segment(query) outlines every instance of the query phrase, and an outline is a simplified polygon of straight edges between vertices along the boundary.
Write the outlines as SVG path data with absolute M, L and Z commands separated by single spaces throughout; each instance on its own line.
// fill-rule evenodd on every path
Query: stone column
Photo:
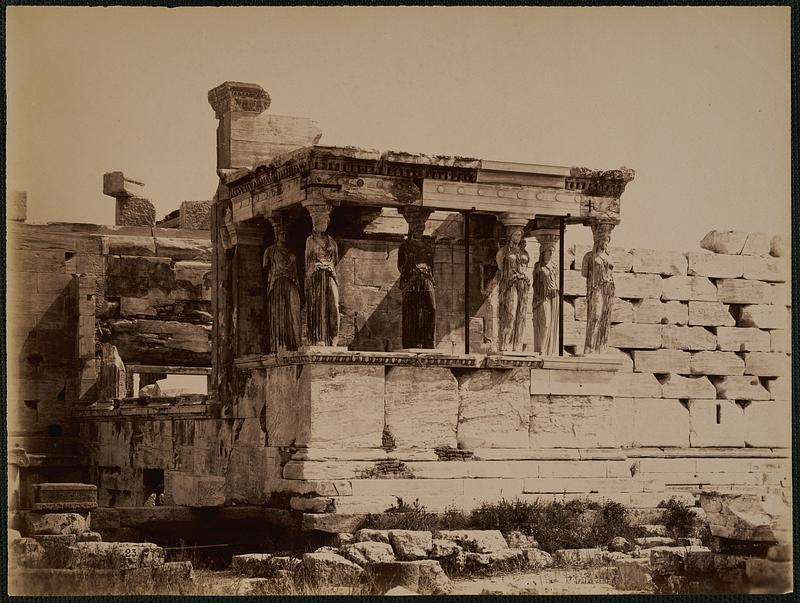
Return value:
M 544 221 L 537 221 L 538 228 L 534 229 L 533 234 L 539 243 L 539 254 L 534 266 L 532 274 L 532 308 L 534 352 L 544 355 L 559 355 L 559 324 L 562 319 L 560 308 L 559 263 L 557 248 L 559 241 L 560 231 L 551 224 Z
M 217 169 L 235 169 L 243 166 L 242 162 L 246 154 L 245 145 L 232 130 L 234 125 L 244 126 L 246 130 L 253 130 L 253 119 L 263 113 L 269 108 L 271 101 L 269 94 L 259 85 L 239 82 L 233 82 L 227 81 L 208 92 L 208 100 L 215 113 L 215 117 L 219 120 L 217 131 Z
M 426 221 L 434 210 L 417 206 L 406 206 L 397 210 L 405 219 L 409 227 L 408 236 L 401 245 L 398 251 L 398 269 L 400 273 L 400 285 L 402 292 L 402 348 L 407 349 L 435 349 L 436 303 L 434 273 L 434 247 L 422 238 Z
M 305 251 L 305 272 L 304 276 L 306 317 L 306 343 L 311 346 L 337 346 L 338 341 L 340 316 L 339 311 L 339 295 L 337 269 L 339 258 L 338 247 L 334 239 L 327 232 L 330 220 L 330 215 L 334 205 L 326 201 L 320 192 L 311 191 L 307 200 L 302 203 L 311 216 L 312 224 L 312 232 L 306 240 Z
M 610 234 L 617 222 L 607 221 L 597 221 L 591 224 L 594 241 L 593 249 L 583 257 L 581 271 L 587 282 L 587 316 L 584 354 L 601 354 L 606 352 L 611 323 L 611 313 L 615 295 L 615 290 L 613 278 L 613 265 L 609 251 L 610 239 Z
M 499 328 L 497 350 L 501 352 L 524 352 L 524 343 L 525 319 L 530 291 L 530 283 L 529 270 L 530 256 L 523 239 L 524 229 L 533 216 L 513 213 L 503 213 L 499 217 L 506 230 L 506 243 L 501 246 L 496 255 L 496 261 L 498 269 L 498 320 Z

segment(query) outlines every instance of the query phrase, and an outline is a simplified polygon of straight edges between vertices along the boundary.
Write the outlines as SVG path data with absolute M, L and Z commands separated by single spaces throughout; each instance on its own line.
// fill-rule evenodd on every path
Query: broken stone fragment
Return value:
M 304 553 L 302 561 L 303 567 L 311 583 L 320 586 L 348 586 L 357 583 L 363 576 L 364 570 L 357 564 L 336 553 L 324 551 L 324 552 Z
M 69 513 L 46 513 L 30 512 L 25 514 L 26 532 L 32 535 L 53 535 L 72 534 L 77 535 L 89 531 L 89 514 Z
M 700 247 L 715 253 L 724 254 L 740 254 L 744 247 L 748 237 L 748 233 L 729 230 L 712 230 L 706 234 L 700 242 Z
M 439 533 L 439 538 L 457 543 L 460 546 L 466 551 L 476 553 L 491 553 L 497 551 L 503 551 L 509 549 L 509 545 L 506 541 L 501 532 L 497 530 L 441 530 Z
M 121 197 L 137 197 L 143 194 L 144 183 L 124 176 L 123 172 L 119 171 L 116 171 L 103 174 L 103 194 L 116 198 Z
M 433 546 L 431 532 L 425 531 L 401 530 L 390 530 L 388 535 L 392 546 L 398 559 L 405 561 L 424 559 L 428 556 Z
M 452 588 L 451 582 L 442 569 L 438 561 L 427 559 L 414 561 L 399 561 L 375 564 L 369 567 L 368 572 L 369 577 L 378 592 L 385 592 L 392 588 L 399 586 L 423 595 L 434 595 L 447 594 Z
M 341 554 L 355 563 L 363 567 L 369 564 L 391 562 L 396 560 L 394 552 L 390 544 L 378 542 L 361 542 L 348 545 L 341 549 Z
M 355 537 L 356 541 L 359 542 L 371 541 L 378 542 L 389 543 L 389 530 L 365 529 L 360 529 L 356 532 Z

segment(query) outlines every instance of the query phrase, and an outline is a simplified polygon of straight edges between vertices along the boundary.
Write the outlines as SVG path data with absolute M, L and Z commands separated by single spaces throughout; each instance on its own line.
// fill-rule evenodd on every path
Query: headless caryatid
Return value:
M 338 341 L 339 327 L 339 296 L 336 269 L 338 262 L 338 248 L 334 239 L 326 233 L 329 223 L 330 206 L 308 206 L 312 221 L 312 234 L 306 239 L 305 256 L 305 282 L 307 338 L 309 345 L 326 346 L 336 346 Z
M 526 273 L 530 258 L 522 240 L 523 231 L 521 227 L 511 227 L 508 242 L 496 253 L 496 260 L 499 271 L 499 303 L 500 351 L 522 351 L 524 346 L 525 315 L 530 285 L 530 281 Z
M 586 278 L 587 290 L 587 318 L 584 354 L 601 354 L 606 351 L 610 327 L 611 311 L 615 294 L 615 288 L 613 278 L 613 264 L 609 253 L 610 233 L 614 225 L 609 223 L 597 223 L 592 225 L 594 244 L 593 249 L 584 256 L 582 264 L 582 274 Z
M 540 245 L 540 252 L 539 259 L 533 269 L 532 303 L 534 351 L 546 355 L 558 355 L 559 351 L 558 333 L 559 329 L 559 296 L 558 269 L 553 260 L 555 245 L 558 240 L 558 234 L 543 233 L 536 235 Z
M 400 272 L 400 287 L 402 291 L 402 348 L 420 348 L 431 349 L 435 347 L 435 325 L 436 321 L 435 284 L 433 273 L 433 247 L 427 242 L 422 240 L 425 227 L 425 221 L 432 211 L 416 207 L 407 207 L 401 212 L 409 224 L 409 235 L 399 248 L 397 264 Z
M 276 243 L 265 250 L 263 257 L 263 265 L 267 279 L 267 293 L 266 297 L 269 352 L 275 352 L 298 349 L 301 337 L 300 318 L 300 297 L 296 258 L 286 245 L 288 236 L 282 225 L 277 221 L 273 221 Z

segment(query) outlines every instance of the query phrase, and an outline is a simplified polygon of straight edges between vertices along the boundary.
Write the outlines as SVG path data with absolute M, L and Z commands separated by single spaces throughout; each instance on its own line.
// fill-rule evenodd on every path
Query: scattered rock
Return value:
M 435 537 L 432 541 L 432 548 L 429 557 L 437 559 L 447 557 L 455 556 L 463 550 L 459 545 L 452 541 Z
M 651 589 L 653 581 L 649 569 L 649 563 L 647 559 L 622 559 L 615 562 L 617 570 L 617 575 L 614 581 L 614 586 L 620 590 L 635 591 L 642 591 Z
M 470 571 L 478 573 L 493 572 L 522 568 L 527 562 L 527 557 L 523 550 L 519 549 L 507 549 L 500 551 L 495 551 L 488 553 L 482 553 L 464 552 L 465 568 Z
M 335 546 L 339 547 L 347 545 L 352 544 L 357 541 L 355 535 L 351 533 L 347 532 L 343 532 L 337 534 L 334 539 Z
M 656 536 L 649 536 L 647 537 L 637 538 L 633 539 L 635 544 L 644 549 L 659 546 L 673 546 L 676 544 L 674 539 L 668 537 Z
M 699 244 L 701 248 L 717 253 L 724 254 L 732 254 L 737 255 L 741 253 L 743 249 L 749 233 L 733 231 L 712 230 L 706 234 Z
M 629 552 L 633 550 L 634 546 L 626 539 L 622 537 L 615 537 L 609 542 L 608 546 L 608 550 L 614 552 Z
M 30 512 L 25 514 L 25 520 L 27 532 L 32 535 L 52 535 L 71 534 L 78 535 L 83 533 L 89 531 L 89 515 L 76 513 L 42 513 Z
M 550 567 L 554 564 L 553 557 L 548 553 L 537 548 L 530 548 L 528 549 L 523 549 L 528 569 L 541 569 Z
M 119 542 L 80 542 L 75 545 L 71 567 L 111 569 L 143 568 L 160 566 L 164 564 L 164 550 L 153 543 Z
M 311 582 L 316 585 L 345 586 L 351 585 L 357 582 L 362 578 L 364 570 L 358 565 L 338 554 L 329 552 L 316 552 L 303 554 L 302 564 Z
M 424 531 L 400 530 L 390 530 L 388 535 L 391 544 L 398 559 L 406 561 L 424 559 L 426 558 L 432 549 L 432 536 L 430 532 Z
M 443 530 L 438 533 L 439 538 L 452 541 L 458 543 L 466 552 L 481 553 L 491 553 L 497 551 L 509 550 L 509 545 L 506 541 L 501 532 L 497 530 Z M 525 547 L 528 548 L 538 548 L 538 543 L 536 547 Z
M 602 561 L 602 550 L 597 548 L 590 548 L 588 549 L 563 549 L 555 551 L 553 557 L 556 564 L 564 566 L 584 566 L 598 563 Z
M 149 384 L 143 387 L 139 390 L 138 395 L 139 398 L 143 398 L 160 397 L 163 395 L 162 391 L 158 383 Z
M 391 562 L 396 560 L 394 552 L 390 544 L 385 543 L 365 541 L 345 546 L 340 551 L 343 556 L 363 567 L 369 564 Z
M 272 572 L 272 567 L 270 563 L 273 555 L 266 553 L 255 553 L 251 554 L 235 555 L 231 558 L 231 563 L 230 568 L 233 573 L 251 578 L 260 577 L 269 577 Z
M 370 578 L 378 592 L 385 592 L 392 588 L 399 586 L 419 594 L 428 595 L 446 594 L 450 591 L 452 586 L 449 579 L 436 560 L 418 560 L 416 561 L 397 561 L 389 563 L 381 563 L 370 566 L 368 570 Z
M 722 538 L 744 541 L 791 543 L 791 536 L 787 521 L 790 513 L 789 507 L 777 495 L 701 493 L 700 502 L 707 518 L 712 535 Z
M 355 537 L 355 542 L 373 541 L 378 542 L 389 543 L 389 530 L 361 529 L 356 532 Z

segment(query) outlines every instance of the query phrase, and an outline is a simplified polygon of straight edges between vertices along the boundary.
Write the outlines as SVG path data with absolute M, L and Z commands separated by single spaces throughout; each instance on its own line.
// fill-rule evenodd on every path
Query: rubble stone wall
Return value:
M 102 343 L 112 344 L 125 364 L 210 366 L 211 300 L 209 232 L 145 227 L 116 227 L 81 224 L 38 224 L 8 223 L 8 311 L 9 339 L 10 431 L 24 433 L 40 432 L 55 424 L 65 432 L 70 429 L 68 418 L 73 402 L 90 403 L 101 395 Z

